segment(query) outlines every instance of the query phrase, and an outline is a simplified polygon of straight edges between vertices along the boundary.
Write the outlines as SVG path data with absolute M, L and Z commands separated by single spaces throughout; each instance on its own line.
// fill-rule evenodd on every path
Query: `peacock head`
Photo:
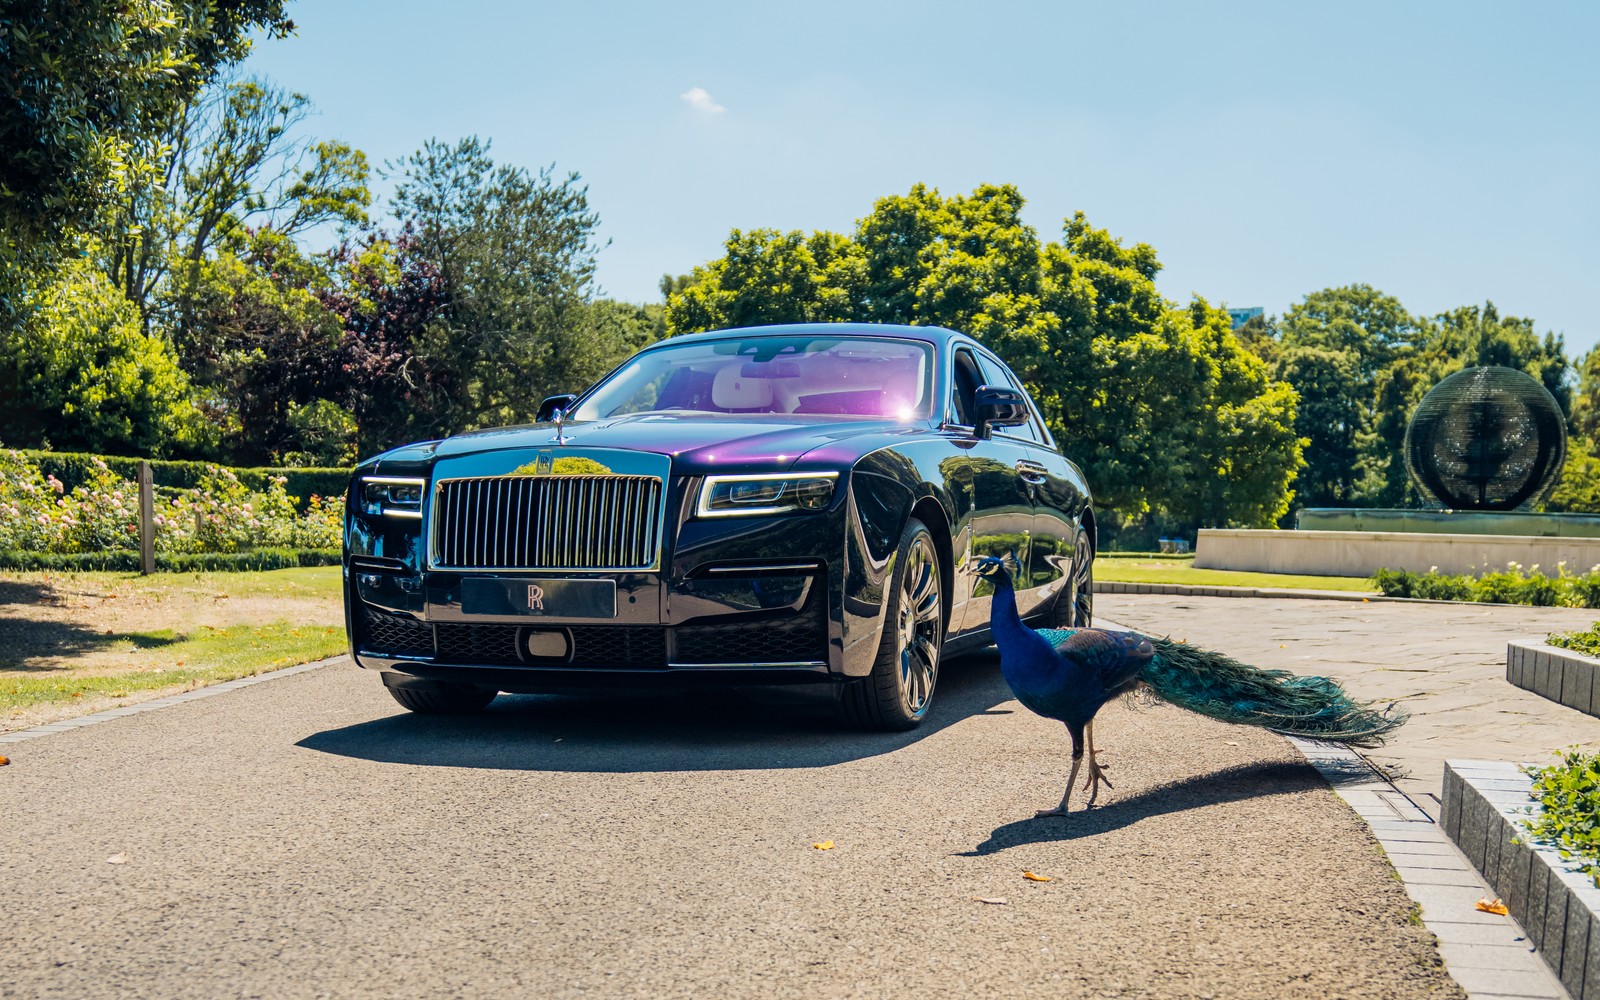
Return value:
M 994 584 L 1004 579 L 1008 584 L 1020 568 L 1013 552 L 1002 557 L 988 556 L 979 557 L 973 564 L 973 574 Z

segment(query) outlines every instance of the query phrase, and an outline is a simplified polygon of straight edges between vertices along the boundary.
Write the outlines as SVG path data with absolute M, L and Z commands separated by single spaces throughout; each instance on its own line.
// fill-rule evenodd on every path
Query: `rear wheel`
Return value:
M 1065 584 L 1057 595 L 1050 618 L 1051 626 L 1057 628 L 1084 628 L 1092 626 L 1093 608 L 1093 565 L 1094 553 L 1087 531 L 1080 531 L 1077 536 L 1073 557 Z
M 467 685 L 445 684 L 424 686 L 388 687 L 390 693 L 398 703 L 410 711 L 422 714 L 445 715 L 471 714 L 482 710 L 497 696 L 497 691 Z
M 852 723 L 867 728 L 893 731 L 913 729 L 928 713 L 937 680 L 943 635 L 943 610 L 942 587 L 937 552 L 930 532 L 920 521 L 911 518 L 904 529 L 897 550 L 887 598 L 882 639 L 870 676 L 848 682 L 843 692 L 843 709 Z

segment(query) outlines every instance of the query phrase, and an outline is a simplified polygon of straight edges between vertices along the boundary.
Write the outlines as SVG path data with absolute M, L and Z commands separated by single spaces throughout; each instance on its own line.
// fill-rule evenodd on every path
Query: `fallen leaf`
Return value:
M 1509 915 L 1509 910 L 1498 896 L 1492 900 L 1486 897 L 1479 899 L 1475 906 L 1476 910 L 1491 913 L 1502 915 Z
M 974 900 L 981 903 L 991 905 L 1007 905 L 1007 899 L 1002 897 L 991 898 L 978 897 L 973 897 Z
M 1286 644 L 1280 644 L 1279 648 L 1281 649 L 1286 648 Z
M 1022 874 L 1025 879 L 1038 882 L 1049 882 L 1053 880 L 1052 877 L 1039 875 L 1029 871 L 1024 871 Z
M 1224 744 L 1230 746 L 1239 746 L 1238 742 L 1234 741 L 1224 741 Z
M 0 766 L 5 766 L 10 764 L 9 758 L 2 755 L 0 755 Z
M 813 842 L 812 846 L 814 849 L 826 851 L 834 849 L 835 843 L 831 840 L 819 842 Z
M 125 852 L 119 852 L 111 856 L 106 859 L 107 863 L 114 864 L 125 864 L 127 861 L 127 857 Z

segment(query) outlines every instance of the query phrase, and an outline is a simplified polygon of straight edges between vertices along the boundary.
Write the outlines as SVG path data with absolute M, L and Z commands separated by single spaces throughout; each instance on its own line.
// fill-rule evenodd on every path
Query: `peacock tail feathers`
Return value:
M 1365 748 L 1378 746 L 1409 717 L 1406 712 L 1393 706 L 1381 711 L 1353 701 L 1338 682 L 1327 677 L 1298 675 L 1282 670 L 1266 670 L 1247 665 L 1223 654 L 1160 638 L 1151 638 L 1156 654 L 1143 669 L 1140 679 L 1160 698 L 1171 704 L 1225 722 L 1259 726 L 1280 734 Z

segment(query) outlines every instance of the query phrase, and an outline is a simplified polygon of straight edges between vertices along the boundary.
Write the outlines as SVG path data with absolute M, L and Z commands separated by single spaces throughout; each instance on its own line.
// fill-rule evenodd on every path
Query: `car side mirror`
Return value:
M 540 404 L 535 418 L 536 422 L 547 422 L 553 420 L 556 413 L 570 408 L 577 398 L 573 393 L 546 397 Z
M 977 437 L 988 438 L 993 427 L 1018 426 L 1026 424 L 1031 417 L 1026 398 L 1022 392 L 1009 386 L 980 385 L 974 395 L 975 410 L 974 427 Z

